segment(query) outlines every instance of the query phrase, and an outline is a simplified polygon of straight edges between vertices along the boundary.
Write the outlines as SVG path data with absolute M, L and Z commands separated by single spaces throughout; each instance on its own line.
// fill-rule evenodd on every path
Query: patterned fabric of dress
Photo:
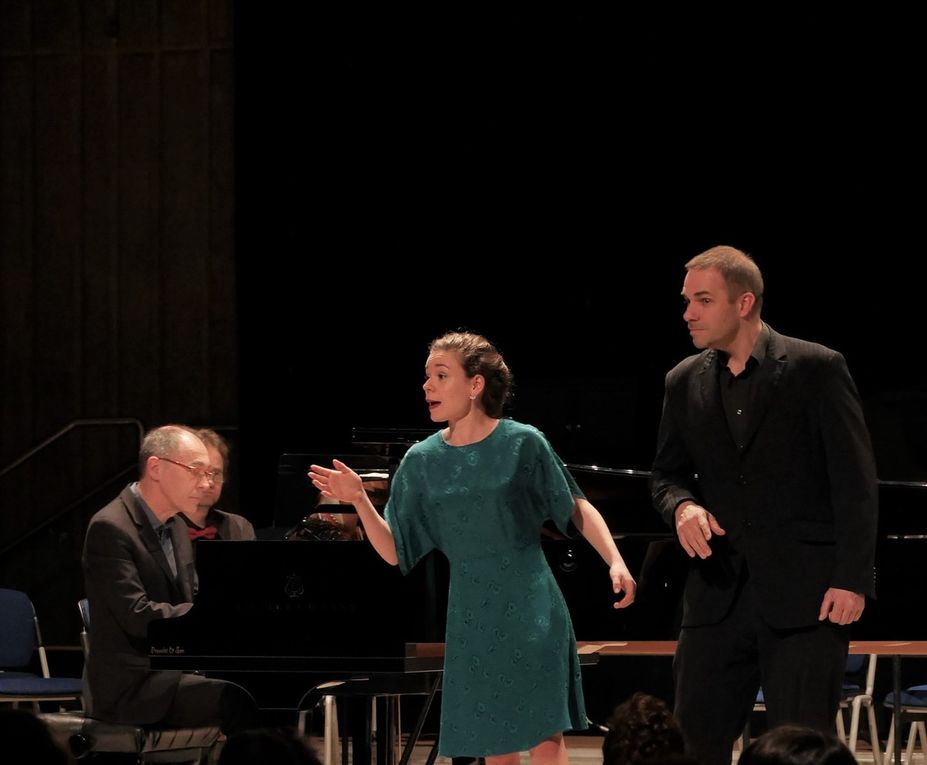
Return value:
M 385 514 L 395 538 L 400 567 L 404 573 L 433 548 L 445 553 L 450 563 L 450 583 L 439 753 L 446 756 L 484 756 L 525 750 L 557 732 L 587 727 L 575 638 L 567 607 L 543 554 L 539 529 L 548 518 L 565 533 L 580 490 L 539 430 L 510 420 L 501 420 L 489 436 L 474 444 L 457 447 L 446 444 L 440 432 L 409 449 L 394 477 Z

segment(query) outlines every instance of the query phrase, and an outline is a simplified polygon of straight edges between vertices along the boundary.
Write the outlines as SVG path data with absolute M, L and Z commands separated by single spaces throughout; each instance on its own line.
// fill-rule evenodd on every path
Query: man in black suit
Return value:
M 92 716 L 105 721 L 138 724 L 159 724 L 182 727 L 220 724 L 226 733 L 247 726 L 254 713 L 253 701 L 244 690 L 233 684 L 175 671 L 151 671 L 148 666 L 147 626 L 152 620 L 182 616 L 192 607 L 195 579 L 192 546 L 184 524 L 173 522 L 177 512 L 194 510 L 210 480 L 209 455 L 203 442 L 189 429 L 171 424 L 148 432 L 140 449 L 140 480 L 127 486 L 117 498 L 92 517 L 86 536 L 82 561 L 90 609 L 89 652 L 85 674 L 85 693 Z
M 823 346 L 780 335 L 760 319 L 764 281 L 752 258 L 733 248 L 720 245 L 686 263 L 684 318 L 699 354 L 686 359 L 669 372 L 651 486 L 654 503 L 692 561 L 686 585 L 682 628 L 674 664 L 676 691 L 675 714 L 692 754 L 704 765 L 730 765 L 732 749 L 762 684 L 770 724 L 799 723 L 827 730 L 834 724 L 848 649 L 847 625 L 857 620 L 874 588 L 873 566 L 877 512 L 877 482 L 874 460 L 858 394 L 842 355 Z

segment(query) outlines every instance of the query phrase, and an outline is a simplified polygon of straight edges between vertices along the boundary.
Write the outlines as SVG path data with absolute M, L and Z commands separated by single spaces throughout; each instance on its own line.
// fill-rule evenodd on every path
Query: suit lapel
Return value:
M 771 402 L 776 394 L 781 377 L 787 366 L 787 359 L 784 347 L 781 341 L 781 337 L 770 328 L 770 333 L 765 362 L 756 370 L 757 378 L 755 384 L 753 412 L 749 422 L 744 445 L 744 452 L 748 449 L 760 425 L 765 417 Z
M 124 490 L 123 497 L 132 519 L 135 524 L 143 545 L 157 563 L 174 590 L 180 591 L 177 580 L 169 564 L 159 539 L 143 509 L 139 504 L 132 490 L 128 488 Z M 175 558 L 177 547 L 176 536 L 174 536 L 177 522 L 169 525 L 175 547 Z M 178 575 L 181 570 L 178 561 Z
M 172 539 L 178 571 L 176 582 L 179 588 L 184 601 L 192 602 L 194 594 L 194 584 L 195 570 L 193 565 L 194 555 L 192 544 L 187 529 L 187 525 L 176 516 L 171 526 Z
M 698 425 L 709 431 L 707 435 L 710 442 L 719 445 L 726 442 L 733 450 L 737 448 L 727 423 L 727 419 L 722 405 L 718 378 L 717 359 L 717 353 L 713 349 L 705 354 L 698 371 L 700 406 L 705 419 Z

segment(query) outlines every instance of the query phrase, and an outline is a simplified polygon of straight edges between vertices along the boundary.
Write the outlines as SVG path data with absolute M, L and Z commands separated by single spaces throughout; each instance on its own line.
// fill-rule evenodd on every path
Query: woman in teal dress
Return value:
M 424 390 L 432 420 L 449 426 L 409 449 L 392 479 L 384 520 L 372 506 L 357 474 L 336 459 L 331 469 L 313 465 L 309 476 L 324 495 L 354 504 L 371 542 L 383 559 L 406 572 L 431 549 L 440 549 L 450 561 L 450 585 L 439 750 L 445 756 L 485 756 L 489 765 L 518 765 L 520 751 L 530 750 L 533 765 L 567 762 L 562 731 L 587 728 L 574 634 L 566 604 L 542 553 L 540 529 L 549 518 L 565 533 L 571 520 L 606 562 L 619 608 L 632 603 L 636 586 L 600 514 L 586 499 L 543 435 L 533 427 L 500 418 L 513 379 L 501 355 L 485 338 L 469 333 L 449 333 L 432 342 L 426 364 Z

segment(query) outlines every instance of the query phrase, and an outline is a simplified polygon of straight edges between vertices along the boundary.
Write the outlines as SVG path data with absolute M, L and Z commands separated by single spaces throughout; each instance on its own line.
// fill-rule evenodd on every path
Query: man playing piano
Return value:
M 699 354 L 686 359 L 667 374 L 663 412 L 651 481 L 654 503 L 692 561 L 685 592 L 682 629 L 675 658 L 676 717 L 692 754 L 704 765 L 730 765 L 733 741 L 739 736 L 761 684 L 771 727 L 791 722 L 828 730 L 834 725 L 847 656 L 849 624 L 858 620 L 874 587 L 874 554 L 877 513 L 877 484 L 874 460 L 858 394 L 842 355 L 823 346 L 780 335 L 760 319 L 764 280 L 752 258 L 733 248 L 720 245 L 687 262 L 682 294 L 686 307 L 683 316 Z
M 144 438 L 139 454 L 140 480 L 127 486 L 118 497 L 92 517 L 86 534 L 83 557 L 86 590 L 90 605 L 89 653 L 85 673 L 85 695 L 94 718 L 117 723 L 158 724 L 179 727 L 220 725 L 225 733 L 248 726 L 254 714 L 254 704 L 247 692 L 234 684 L 176 671 L 150 671 L 148 664 L 147 626 L 153 620 L 181 616 L 192 607 L 195 576 L 192 545 L 184 524 L 173 522 L 178 511 L 193 512 L 213 478 L 206 446 L 189 428 L 170 424 L 150 431 Z
M 357 474 L 336 459 L 333 470 L 313 465 L 309 476 L 321 493 L 355 505 L 370 541 L 383 559 L 406 572 L 431 549 L 440 549 L 450 560 L 451 573 L 439 751 L 446 756 L 485 756 L 489 765 L 517 765 L 520 751 L 529 749 L 533 764 L 566 762 L 562 730 L 587 728 L 573 629 L 565 603 L 544 557 L 540 541 L 541 524 L 550 517 L 564 532 L 571 520 L 607 563 L 614 593 L 624 593 L 616 608 L 632 603 L 636 587 L 599 512 L 587 502 L 543 435 L 535 429 L 500 417 L 510 390 L 512 376 L 500 354 L 485 338 L 469 333 L 451 333 L 433 341 L 426 364 L 424 390 L 432 420 L 449 426 L 410 448 L 393 477 L 385 520 L 374 509 Z

